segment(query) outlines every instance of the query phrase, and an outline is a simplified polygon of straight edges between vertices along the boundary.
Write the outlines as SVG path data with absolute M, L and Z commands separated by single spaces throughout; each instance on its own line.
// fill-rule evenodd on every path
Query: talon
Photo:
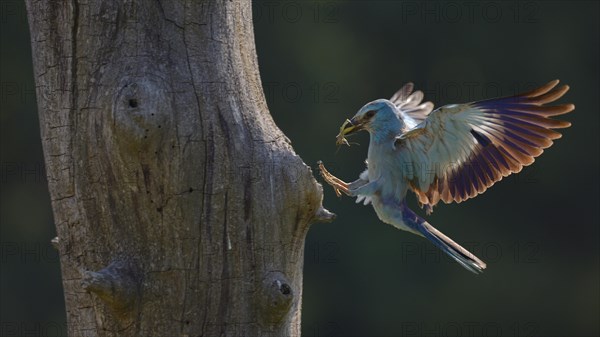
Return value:
M 318 163 L 321 175 L 328 184 L 332 186 L 337 196 L 340 197 L 342 192 L 349 195 L 348 184 L 340 179 L 331 174 L 324 166 L 320 160 Z
M 342 196 L 342 195 L 339 189 L 335 187 L 333 187 L 334 191 L 335 191 L 336 195 L 338 198 Z

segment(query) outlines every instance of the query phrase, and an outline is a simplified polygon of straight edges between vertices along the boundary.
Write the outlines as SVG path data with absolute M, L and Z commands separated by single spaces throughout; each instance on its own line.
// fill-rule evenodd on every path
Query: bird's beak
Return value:
M 362 124 L 358 122 L 357 122 L 355 118 L 350 119 L 352 120 L 348 120 L 348 119 L 344 122 L 340 128 L 340 132 L 339 133 L 336 137 L 336 144 L 339 145 L 343 144 L 347 144 L 347 140 L 346 142 L 345 136 L 352 134 L 358 131 L 362 130 Z

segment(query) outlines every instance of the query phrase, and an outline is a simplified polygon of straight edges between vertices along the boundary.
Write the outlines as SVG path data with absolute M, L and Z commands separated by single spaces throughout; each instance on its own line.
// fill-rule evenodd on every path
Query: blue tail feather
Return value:
M 480 273 L 486 268 L 486 264 L 474 255 L 435 228 L 403 204 L 402 206 L 404 222 L 410 227 L 417 231 L 466 269 L 476 274 Z
M 466 269 L 476 274 L 481 273 L 486 268 L 486 264 L 475 256 L 462 247 L 426 222 L 424 222 L 418 226 L 420 232 L 435 245 L 447 254 Z

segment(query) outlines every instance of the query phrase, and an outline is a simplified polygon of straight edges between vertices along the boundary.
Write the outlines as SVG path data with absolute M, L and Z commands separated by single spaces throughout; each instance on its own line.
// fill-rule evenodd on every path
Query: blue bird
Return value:
M 554 80 L 532 91 L 509 97 L 498 98 L 463 104 L 447 105 L 434 110 L 431 102 L 421 103 L 424 94 L 420 91 L 413 92 L 413 83 L 405 84 L 390 100 L 378 99 L 363 106 L 353 118 L 344 122 L 337 137 L 337 145 L 348 144 L 345 137 L 364 129 L 370 133 L 367 163 L 367 168 L 355 182 L 347 183 L 333 175 L 319 162 L 321 174 L 326 182 L 332 186 L 339 197 L 342 192 L 351 197 L 357 197 L 357 203 L 371 204 L 380 220 L 402 230 L 408 231 L 426 238 L 469 271 L 480 274 L 486 267 L 485 263 L 435 228 L 406 206 L 407 191 L 411 190 L 416 194 L 419 204 L 429 215 L 440 200 L 446 203 L 461 202 L 482 193 L 496 182 L 528 165 L 557 139 L 562 135 L 553 129 L 570 127 L 570 123 L 549 118 L 571 112 L 575 108 L 573 104 L 547 105 L 563 96 L 569 89 L 568 85 L 557 86 L 559 80 Z

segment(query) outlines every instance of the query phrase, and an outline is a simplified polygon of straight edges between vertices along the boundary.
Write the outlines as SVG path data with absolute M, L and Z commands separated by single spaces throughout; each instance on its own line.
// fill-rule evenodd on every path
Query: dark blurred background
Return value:
M 561 101 L 576 103 L 576 112 L 564 117 L 574 123 L 559 141 L 519 175 L 508 177 L 481 196 L 458 205 L 440 205 L 427 220 L 488 263 L 488 269 L 479 277 L 467 272 L 421 238 L 379 222 L 371 207 L 357 205 L 349 198 L 337 199 L 329 187 L 325 187 L 325 206 L 339 215 L 335 223 L 313 225 L 306 242 L 302 328 L 303 336 L 392 335 L 468 336 L 599 335 L 599 136 L 599 3 L 594 1 L 486 1 L 482 2 L 360 1 L 260 1 L 254 3 L 256 40 L 263 84 L 272 115 L 306 163 L 313 166 L 320 159 L 339 177 L 352 181 L 362 170 L 368 144 L 367 134 L 350 139 L 361 145 L 337 149 L 334 143 L 339 126 L 369 100 L 390 97 L 404 82 L 413 81 L 437 106 L 517 93 L 558 77 L 572 89 Z M 1 0 L 1 198 L 0 295 L 1 335 L 63 335 L 65 318 L 58 256 L 49 244 L 55 233 L 44 171 L 33 78 L 28 29 L 23 2 Z

